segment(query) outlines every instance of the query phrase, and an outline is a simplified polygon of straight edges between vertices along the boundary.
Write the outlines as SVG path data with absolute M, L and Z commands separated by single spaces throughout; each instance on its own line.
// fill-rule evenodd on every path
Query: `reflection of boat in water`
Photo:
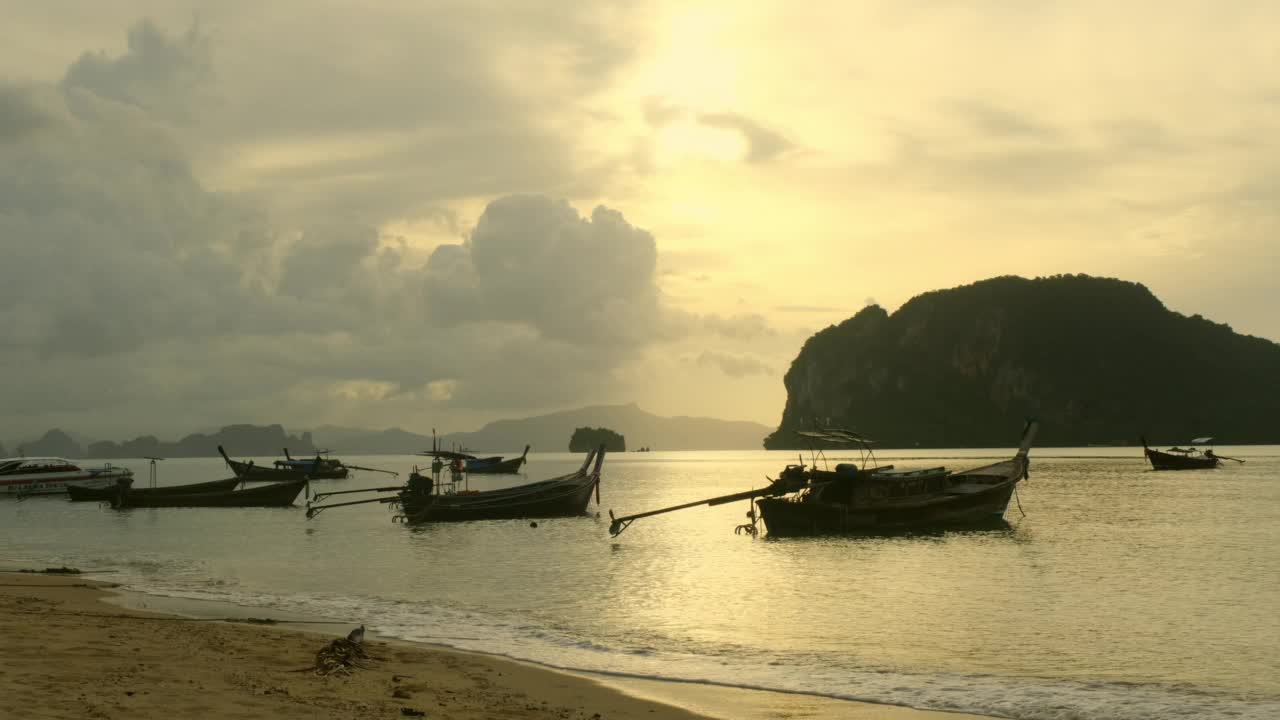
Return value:
M 1208 469 L 1218 467 L 1222 459 L 1243 463 L 1243 460 L 1217 455 L 1211 447 L 1214 441 L 1213 437 L 1194 438 L 1188 448 L 1172 447 L 1165 451 L 1154 450 L 1148 447 L 1144 436 L 1142 440 L 1145 455 L 1155 470 L 1173 470 Z M 1202 450 L 1197 445 L 1210 446 Z
M 133 473 L 130 469 L 109 464 L 96 467 L 82 466 L 66 459 L 54 457 L 21 457 L 0 459 L 0 495 L 6 494 L 19 496 L 57 494 L 65 493 L 69 487 L 102 488 L 114 486 L 120 480 L 132 480 Z
M 400 518 L 409 523 L 528 518 L 534 519 L 583 515 L 593 493 L 599 498 L 600 472 L 606 450 L 602 447 L 589 453 L 581 467 L 575 472 L 555 478 L 501 489 L 484 491 L 459 490 L 457 482 L 440 482 L 431 476 L 414 471 L 405 486 L 318 493 L 312 499 L 313 503 L 335 495 L 365 492 L 383 492 L 396 494 L 385 497 L 322 505 L 310 505 L 307 517 L 313 517 L 326 509 L 368 503 L 399 504 L 402 509 Z
M 952 474 L 941 468 L 901 471 L 890 468 L 839 467 L 834 471 L 820 471 L 792 465 L 767 487 L 623 517 L 614 517 L 609 530 L 616 536 L 636 519 L 699 505 L 719 505 L 744 499 L 753 500 L 748 516 L 752 522 L 738 528 L 754 535 L 757 519 L 763 522 L 769 534 L 778 537 L 835 533 L 858 533 L 869 534 L 993 525 L 1001 521 L 1017 484 L 1028 475 L 1028 454 L 1039 424 L 1032 420 L 1025 426 L 1018 452 L 1008 460 Z

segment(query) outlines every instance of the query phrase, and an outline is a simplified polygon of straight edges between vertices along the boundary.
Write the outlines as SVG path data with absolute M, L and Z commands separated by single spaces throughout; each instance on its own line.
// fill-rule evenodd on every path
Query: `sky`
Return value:
M 916 294 L 1006 274 L 1086 273 L 1143 282 L 1172 309 L 1229 324 L 1238 331 L 1280 340 L 1280 202 L 1280 5 L 1264 2 L 1015 3 L 988 1 L 547 3 L 387 1 L 377 3 L 118 0 L 112 3 L 0 1 L 5 40 L 0 49 L 0 440 L 32 439 L 51 426 L 107 440 L 151 433 L 165 439 L 236 422 L 450 431 L 582 405 L 636 402 L 653 413 L 778 422 L 787 396 L 781 379 L 807 337 L 875 302 L 891 311 Z

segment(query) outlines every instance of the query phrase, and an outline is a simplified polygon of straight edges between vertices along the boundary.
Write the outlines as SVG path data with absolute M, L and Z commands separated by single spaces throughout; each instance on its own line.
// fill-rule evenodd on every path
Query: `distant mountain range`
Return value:
M 758 449 L 771 428 L 758 423 L 691 417 L 661 417 L 629 405 L 587 407 L 517 420 L 503 420 L 490 423 L 477 431 L 446 434 L 439 438 L 442 447 L 464 447 L 482 452 L 517 452 L 529 443 L 536 452 L 567 452 L 570 438 L 577 427 L 606 427 L 623 435 L 633 447 L 645 446 L 659 450 Z M 327 425 L 292 436 L 279 424 L 262 426 L 241 424 L 226 426 L 214 432 L 190 434 L 177 441 L 163 441 L 151 435 L 121 442 L 105 441 L 93 442 L 69 432 L 51 429 L 38 440 L 21 442 L 14 448 L 28 456 L 112 458 L 217 456 L 217 445 L 223 445 L 232 457 L 278 456 L 287 447 L 295 456 L 304 456 L 320 449 L 331 449 L 337 454 L 408 454 L 430 449 L 432 437 L 395 428 L 380 431 Z
M 593 406 L 521 419 L 494 421 L 473 432 L 449 433 L 438 438 L 442 447 L 463 447 L 483 452 L 518 451 L 529 443 L 535 452 L 567 452 L 570 438 L 576 428 L 587 426 L 608 428 L 625 436 L 629 447 L 645 446 L 657 450 L 760 449 L 763 438 L 773 429 L 760 423 L 685 416 L 663 417 L 645 411 L 633 404 Z M 317 444 L 344 452 L 378 454 L 413 452 L 431 448 L 431 438 L 399 429 L 375 431 L 322 425 L 311 432 Z
M 303 456 L 316 451 L 309 434 L 305 432 L 298 436 L 287 434 L 281 425 L 259 426 L 244 424 L 226 426 L 213 433 L 194 433 L 172 442 L 162 441 L 153 436 L 143 436 L 119 443 L 110 441 L 86 442 L 70 433 L 57 429 L 50 430 L 37 440 L 20 443 L 17 449 L 27 456 L 48 456 L 73 458 L 86 457 L 102 459 L 152 457 L 193 457 L 216 456 L 218 445 L 224 445 L 233 456 L 276 456 L 282 453 L 283 448 L 288 448 L 292 454 Z

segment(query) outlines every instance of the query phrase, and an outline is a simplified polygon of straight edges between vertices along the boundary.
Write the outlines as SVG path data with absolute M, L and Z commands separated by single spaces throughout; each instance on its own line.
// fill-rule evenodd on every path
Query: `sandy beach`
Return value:
M 123 608 L 103 601 L 113 597 L 111 585 L 70 576 L 0 573 L 0 631 L 5 638 L 5 661 L 0 666 L 0 718 L 334 718 L 550 718 L 574 720 L 737 718 L 856 718 L 860 720 L 962 720 L 973 716 L 682 683 L 643 681 L 602 682 L 587 676 L 555 671 L 510 660 L 440 648 L 367 639 L 363 645 L 368 657 L 348 675 L 320 675 L 314 670 L 317 652 L 350 628 L 323 625 L 318 632 L 236 622 L 202 620 Z

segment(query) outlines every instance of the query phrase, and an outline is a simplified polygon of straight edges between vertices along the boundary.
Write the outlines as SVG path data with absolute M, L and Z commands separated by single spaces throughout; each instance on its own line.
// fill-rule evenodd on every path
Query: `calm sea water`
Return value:
M 110 577 L 143 592 L 234 602 L 359 620 L 387 635 L 512 656 L 563 668 L 710 682 L 1031 719 L 1280 718 L 1280 447 L 1222 447 L 1222 453 L 1248 460 L 1211 471 L 1151 472 L 1138 449 L 1034 449 L 1031 475 L 1008 514 L 1009 530 L 886 538 L 757 539 L 733 534 L 748 504 L 696 508 L 638 522 L 618 538 L 609 538 L 607 517 L 483 522 L 411 528 L 396 524 L 380 504 L 334 509 L 308 522 L 301 509 L 143 509 L 123 512 L 51 498 L 0 502 L 0 567 L 67 565 L 120 570 Z M 623 514 L 761 486 L 796 454 L 761 452 L 611 454 L 604 463 L 603 508 Z M 884 451 L 880 460 L 902 467 L 973 467 L 1011 451 Z M 160 464 L 160 484 L 205 481 L 227 475 L 220 459 L 178 459 Z M 472 481 L 480 489 L 562 474 L 578 466 L 581 457 L 533 454 L 524 477 Z M 393 484 L 388 476 L 364 473 L 347 480 L 314 482 L 316 488 L 341 489 Z M 348 457 L 354 463 L 406 472 L 415 457 Z M 142 460 L 119 462 L 134 468 L 144 486 L 147 467 Z

